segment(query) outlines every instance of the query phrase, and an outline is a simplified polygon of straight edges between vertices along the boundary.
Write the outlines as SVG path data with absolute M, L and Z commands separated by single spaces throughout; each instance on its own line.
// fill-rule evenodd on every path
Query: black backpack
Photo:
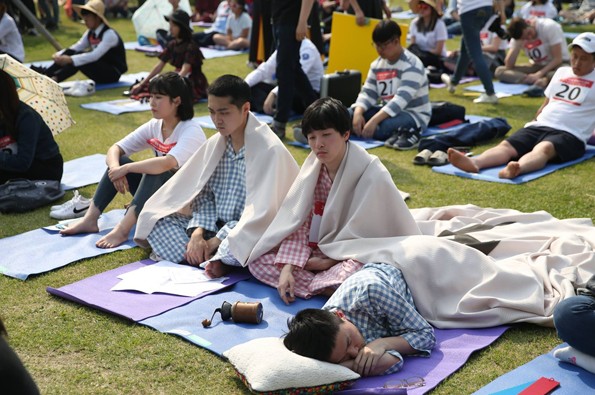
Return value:
M 441 102 L 431 102 L 432 112 L 430 121 L 428 126 L 434 126 L 439 125 L 455 120 L 460 120 L 465 122 L 465 107 L 450 102 L 445 101 Z
M 60 181 L 52 180 L 37 180 L 15 179 L 8 181 L 0 186 L 0 212 L 7 213 L 18 213 L 33 210 L 48 204 L 63 197 L 65 193 L 62 189 Z

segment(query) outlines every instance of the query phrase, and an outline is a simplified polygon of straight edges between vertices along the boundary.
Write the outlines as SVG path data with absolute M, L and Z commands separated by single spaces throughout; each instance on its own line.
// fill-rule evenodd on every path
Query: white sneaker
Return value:
M 495 104 L 498 102 L 498 98 L 495 94 L 491 95 L 489 95 L 485 93 L 481 93 L 481 95 L 477 98 L 472 101 L 475 103 L 482 103 Z
M 456 84 L 453 84 L 453 83 L 450 76 L 448 74 L 444 73 L 442 75 L 441 73 L 441 78 L 442 82 L 446 84 L 448 92 L 452 94 L 455 92 L 456 88 Z
M 83 217 L 90 206 L 91 203 L 91 199 L 88 199 L 79 194 L 77 190 L 74 193 L 74 197 L 70 200 L 61 205 L 51 207 L 50 216 L 52 218 L 60 220 L 70 219 Z
M 95 93 L 95 83 L 92 81 L 75 81 L 72 86 L 64 90 L 64 94 L 69 96 L 82 97 L 91 95 Z

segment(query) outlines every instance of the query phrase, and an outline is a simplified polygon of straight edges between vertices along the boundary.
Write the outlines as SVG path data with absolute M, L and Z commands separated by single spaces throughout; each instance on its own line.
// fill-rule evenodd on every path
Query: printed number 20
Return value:
M 566 84 L 561 84 L 562 86 L 562 90 L 556 93 L 556 97 L 573 101 L 579 97 L 581 92 L 581 88 L 580 87 L 576 87 L 570 88 L 570 86 Z

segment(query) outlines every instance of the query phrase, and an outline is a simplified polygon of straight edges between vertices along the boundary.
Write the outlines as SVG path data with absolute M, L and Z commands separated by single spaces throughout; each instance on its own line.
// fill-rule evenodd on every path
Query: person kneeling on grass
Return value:
M 571 51 L 571 67 L 563 67 L 557 70 L 546 90 L 546 99 L 538 111 L 535 120 L 526 124 L 523 128 L 497 146 L 489 149 L 477 157 L 468 157 L 451 147 L 448 151 L 449 162 L 456 167 L 468 172 L 476 173 L 481 169 L 507 164 L 499 173 L 499 177 L 510 179 L 526 173 L 541 169 L 549 162 L 567 162 L 581 157 L 585 153 L 586 143 L 595 129 L 595 68 L 595 33 L 585 32 L 576 37 L 570 45 Z
M 431 107 L 428 90 L 428 82 L 422 61 L 407 49 L 403 48 L 400 42 L 401 30 L 398 24 L 391 20 L 382 20 L 374 29 L 372 38 L 379 57 L 371 63 L 366 80 L 355 102 L 352 106 L 353 116 L 353 133 L 362 137 L 386 141 L 385 145 L 396 149 L 405 150 L 413 149 L 418 146 L 421 132 L 427 128 L 431 115 Z
M 98 248 L 114 248 L 126 241 L 146 201 L 196 152 L 206 139 L 201 127 L 193 119 L 194 113 L 189 82 L 174 72 L 169 72 L 152 79 L 149 85 L 150 104 L 154 119 L 144 124 L 108 149 L 106 162 L 108 168 L 98 186 L 91 205 L 81 221 L 75 223 L 60 232 L 63 236 L 84 233 L 95 233 L 99 231 L 98 224 L 99 217 L 118 192 L 123 194 L 129 191 L 134 197 L 123 219 L 115 228 L 96 243 Z M 136 162 L 132 161 L 128 156 L 146 149 L 153 149 L 154 157 Z
M 401 370 L 403 366 L 403 355 L 429 356 L 436 342 L 433 328 L 417 310 L 407 284 L 400 270 L 390 264 L 376 263 L 368 263 L 358 272 L 349 277 L 335 292 L 321 309 L 303 309 L 287 322 L 289 330 L 284 339 L 285 347 L 299 355 L 345 366 L 363 376 L 390 374 Z

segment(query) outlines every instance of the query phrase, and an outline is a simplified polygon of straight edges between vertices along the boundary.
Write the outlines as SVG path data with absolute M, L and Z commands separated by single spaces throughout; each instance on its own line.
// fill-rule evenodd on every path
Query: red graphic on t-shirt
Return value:
M 537 39 L 530 41 L 526 41 L 524 46 L 525 46 L 526 49 L 530 50 L 537 47 L 541 46 L 543 44 L 541 40 L 542 39 L 537 38 Z
M 5 137 L 0 137 L 0 149 L 2 149 L 12 144 L 16 143 L 16 139 L 15 141 L 11 136 L 3 136 Z
M 546 14 L 545 11 L 538 10 L 534 9 L 531 9 L 530 12 L 530 16 L 539 17 L 545 17 Z
M 146 141 L 154 148 L 156 152 L 162 155 L 166 155 L 177 143 L 175 142 L 167 144 L 166 144 L 162 142 L 156 138 L 152 138 Z
M 376 72 L 376 77 L 378 81 L 383 80 L 389 80 L 395 78 L 397 78 L 397 70 L 388 70 L 384 71 L 380 71 Z
M 589 88 L 593 87 L 594 81 L 590 80 L 588 80 L 578 77 L 566 77 L 559 80 L 563 83 L 567 83 L 566 84 L 579 86 Z

